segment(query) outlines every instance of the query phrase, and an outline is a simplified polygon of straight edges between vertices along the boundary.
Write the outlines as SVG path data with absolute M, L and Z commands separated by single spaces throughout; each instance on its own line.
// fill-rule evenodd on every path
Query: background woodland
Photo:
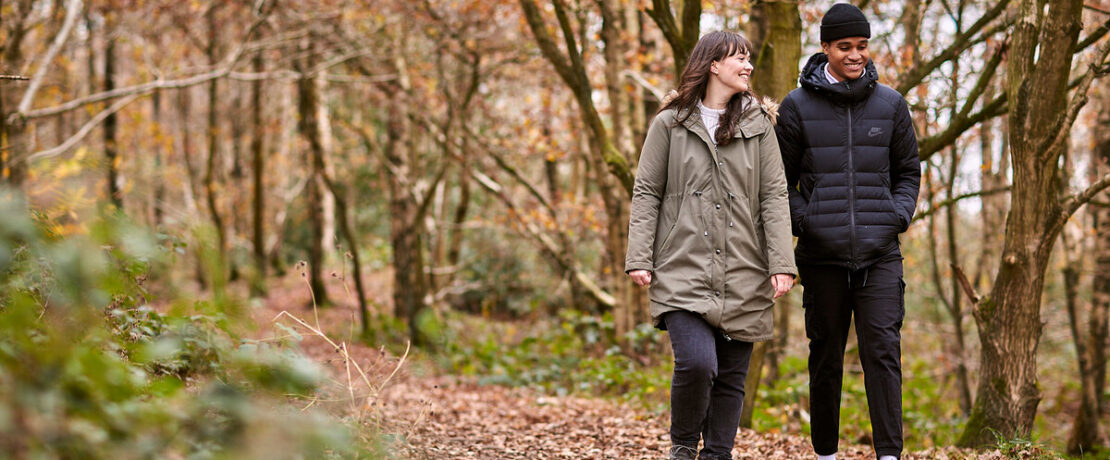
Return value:
M 130 398 L 109 392 L 93 416 L 75 409 L 100 388 L 77 377 L 51 397 L 42 394 L 85 352 L 106 360 L 93 369 L 144 370 L 147 379 L 123 385 L 137 396 L 209 394 L 213 405 L 177 411 L 221 414 L 222 426 L 253 426 L 262 419 L 238 418 L 221 390 L 198 382 L 237 382 L 245 405 L 270 384 L 275 401 L 313 388 L 308 369 L 282 348 L 237 329 L 258 299 L 275 298 L 292 279 L 310 291 L 312 303 L 288 301 L 290 317 L 312 317 L 314 308 L 350 311 L 347 336 L 359 343 L 423 361 L 435 371 L 491 384 L 534 387 L 550 394 L 598 394 L 655 413 L 666 410 L 670 360 L 666 337 L 648 325 L 647 298 L 623 273 L 630 193 L 644 131 L 701 33 L 718 29 L 740 30 L 756 44 L 754 89 L 778 100 L 796 86 L 799 65 L 816 51 L 819 18 L 834 2 L 645 0 L 4 0 L 0 5 L 0 178 L 6 189 L 0 225 L 0 328 L 0 382 L 25 382 L 0 391 L 0 414 L 57 413 L 52 426 L 0 415 L 0 445 L 9 452 L 106 453 L 96 439 L 130 438 L 138 427 L 175 420 L 196 439 L 134 437 L 135 445 L 186 453 L 201 446 L 224 455 L 243 442 L 231 427 L 207 433 L 150 406 L 125 427 L 108 407 Z M 1055 453 L 1105 458 L 1110 404 L 1106 379 L 1110 305 L 1110 5 L 1105 0 L 854 0 L 872 19 L 871 55 L 884 83 L 905 94 L 916 122 L 923 176 L 917 216 L 904 238 L 908 315 L 902 332 L 907 445 L 913 449 L 953 445 L 976 448 L 1033 442 Z M 744 423 L 760 431 L 807 433 L 806 340 L 797 288 L 777 305 L 777 339 L 756 348 Z M 867 444 L 868 429 L 861 373 L 852 343 L 842 425 L 851 440 Z M 311 436 L 298 448 L 347 455 L 334 444 L 388 445 L 388 428 L 376 424 L 373 443 Z M 21 436 L 43 429 L 72 442 L 72 451 L 52 451 Z M 82 350 L 29 351 L 52 339 Z M 279 329 L 300 340 L 311 320 Z

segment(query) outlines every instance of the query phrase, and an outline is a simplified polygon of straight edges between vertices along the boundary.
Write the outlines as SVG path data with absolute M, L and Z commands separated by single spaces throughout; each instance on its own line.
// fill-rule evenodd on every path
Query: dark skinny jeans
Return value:
M 753 343 L 726 339 L 721 333 L 707 323 L 700 315 L 684 311 L 673 311 L 663 316 L 675 356 L 671 393 L 671 422 L 670 435 L 672 443 L 696 449 L 701 438 L 705 445 L 698 456 L 702 459 L 730 459 L 745 396 L 744 386 L 753 347 Z

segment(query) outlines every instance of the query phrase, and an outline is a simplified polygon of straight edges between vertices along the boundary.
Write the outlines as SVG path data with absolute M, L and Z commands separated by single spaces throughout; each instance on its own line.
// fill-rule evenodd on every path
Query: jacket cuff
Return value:
M 791 221 L 792 231 L 793 236 L 800 237 L 804 232 L 804 228 L 803 224 L 804 216 L 799 215 L 798 217 L 792 217 Z
M 910 219 L 908 215 L 902 210 L 898 210 L 897 212 L 899 219 L 900 223 L 900 227 L 899 232 L 900 233 L 907 231 L 910 223 Z
M 794 276 L 796 279 L 798 276 L 797 269 L 793 266 L 773 266 L 769 268 L 768 272 L 770 275 L 781 274 L 786 274 Z
M 626 274 L 632 271 L 636 270 L 640 270 L 653 271 L 654 266 L 650 263 L 644 262 L 626 262 L 625 269 Z

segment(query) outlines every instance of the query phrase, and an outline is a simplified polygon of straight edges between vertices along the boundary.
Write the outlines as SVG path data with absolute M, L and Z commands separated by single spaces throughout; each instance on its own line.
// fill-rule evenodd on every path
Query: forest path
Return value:
M 663 459 L 668 446 L 668 416 L 652 414 L 605 398 L 546 395 L 534 389 L 477 384 L 474 379 L 442 374 L 426 355 L 412 352 L 401 363 L 400 356 L 350 340 L 358 326 L 357 307 L 347 300 L 340 282 L 328 284 L 336 306 L 317 310 L 320 328 L 328 333 L 334 343 L 347 346 L 351 357 L 366 373 L 373 389 L 369 390 L 352 367 L 350 380 L 343 356 L 325 340 L 308 332 L 285 314 L 290 314 L 315 327 L 308 289 L 298 273 L 271 283 L 268 298 L 252 307 L 251 316 L 258 323 L 262 337 L 286 335 L 274 323 L 296 328 L 304 337 L 299 345 L 302 352 L 331 371 L 332 381 L 324 386 L 318 404 L 344 415 L 355 414 L 361 421 L 395 437 L 391 450 L 398 459 Z M 807 438 L 795 435 L 764 433 L 741 429 L 732 455 L 737 460 L 815 459 Z M 974 454 L 951 449 L 906 453 L 902 459 L 1002 459 L 998 451 Z M 372 304 L 388 305 L 388 287 L 384 276 L 366 282 Z M 843 446 L 837 457 L 843 460 L 876 458 L 870 446 Z M 361 403 L 369 393 L 378 395 L 370 405 Z

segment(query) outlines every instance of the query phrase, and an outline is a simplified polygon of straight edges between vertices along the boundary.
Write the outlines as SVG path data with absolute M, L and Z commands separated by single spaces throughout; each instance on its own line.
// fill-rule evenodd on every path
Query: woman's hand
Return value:
M 771 283 L 775 290 L 774 298 L 776 299 L 786 294 L 792 287 L 794 283 L 794 276 L 789 274 L 776 274 L 771 276 Z
M 652 279 L 652 275 L 650 271 L 644 270 L 631 270 L 628 274 L 638 286 L 646 286 L 650 284 Z

